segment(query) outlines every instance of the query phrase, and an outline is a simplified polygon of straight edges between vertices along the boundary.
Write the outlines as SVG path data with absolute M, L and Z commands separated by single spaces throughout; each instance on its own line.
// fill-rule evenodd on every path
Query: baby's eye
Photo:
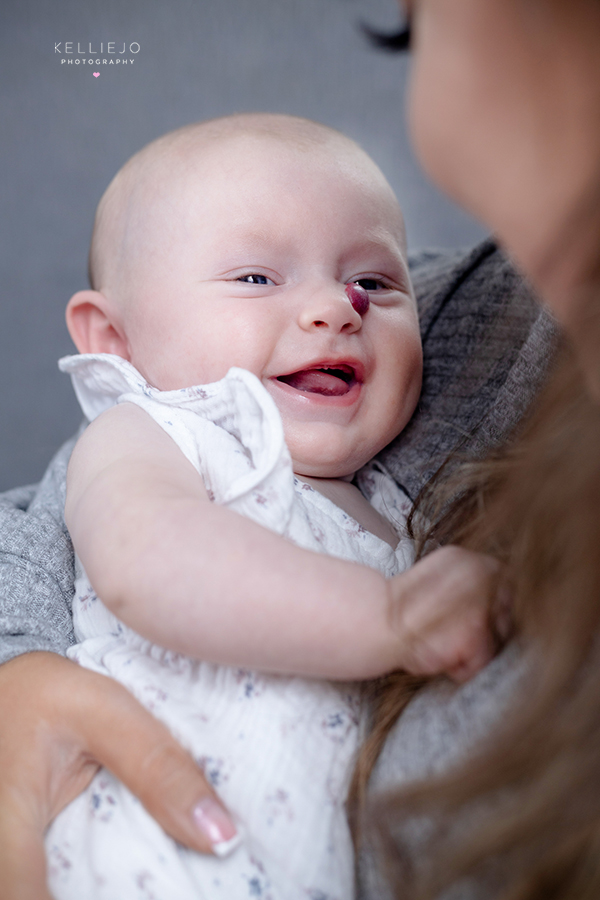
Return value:
M 244 283 L 262 285 L 274 284 L 274 282 L 265 275 L 257 274 L 249 274 L 238 277 L 236 280 Z
M 361 278 L 352 282 L 362 287 L 367 291 L 374 291 L 382 289 L 386 290 L 389 286 L 380 280 L 372 278 Z

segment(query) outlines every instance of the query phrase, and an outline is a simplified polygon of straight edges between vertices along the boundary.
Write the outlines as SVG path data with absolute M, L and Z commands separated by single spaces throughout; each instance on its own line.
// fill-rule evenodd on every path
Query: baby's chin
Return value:
M 337 456 L 323 452 L 315 454 L 295 454 L 291 447 L 292 465 L 295 475 L 302 477 L 351 480 L 357 471 L 372 458 L 371 452 L 365 459 L 365 454 L 358 454 L 346 452 Z
M 298 464 L 292 460 L 294 474 L 301 478 L 303 477 L 310 478 L 337 479 L 351 481 L 359 467 L 348 469 L 348 465 L 330 466 Z
M 285 428 L 286 440 L 291 457 L 294 474 L 301 477 L 332 479 L 337 478 L 346 478 L 354 474 L 363 463 L 362 458 L 358 459 L 353 447 L 345 446 L 341 441 L 338 447 L 334 436 L 327 432 L 330 430 L 319 428 L 316 435 L 311 435 L 309 440 L 298 440 L 298 434 L 290 435 L 289 430 Z M 320 432 L 324 432 L 321 440 L 316 439 Z
M 325 423 L 315 423 L 315 428 L 298 427 L 298 423 L 283 422 L 286 440 L 291 457 L 293 470 L 296 476 L 329 479 L 349 479 L 389 442 L 387 436 L 379 441 L 365 439 L 365 436 L 349 435 L 347 429 L 334 426 L 327 427 Z
M 318 422 L 295 422 L 284 419 L 284 434 L 291 458 L 294 473 L 300 477 L 335 479 L 349 479 L 365 465 L 395 437 L 398 432 L 395 422 L 389 422 L 385 431 L 371 422 L 356 426 L 342 427 L 334 423 Z

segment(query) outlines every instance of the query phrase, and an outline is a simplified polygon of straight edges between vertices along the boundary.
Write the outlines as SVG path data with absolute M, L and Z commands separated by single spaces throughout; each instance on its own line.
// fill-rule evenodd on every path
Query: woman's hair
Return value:
M 453 885 L 447 897 L 481 896 L 506 900 L 580 900 L 600 897 L 600 519 L 600 408 L 589 399 L 572 353 L 563 348 L 554 374 L 525 429 L 508 450 L 488 461 L 468 466 L 466 486 L 456 503 L 440 502 L 439 484 L 426 494 L 419 509 L 431 517 L 435 496 L 438 514 L 426 540 L 458 543 L 473 550 L 494 555 L 505 563 L 514 596 L 514 619 L 519 638 L 531 657 L 532 667 L 512 702 L 511 714 L 460 767 L 433 779 L 387 793 L 366 803 L 361 818 L 381 852 L 386 872 L 399 898 L 435 898 Z M 415 680 L 400 675 L 374 686 L 375 709 L 372 734 L 356 771 L 355 794 L 362 798 L 369 771 L 397 715 L 420 684 Z

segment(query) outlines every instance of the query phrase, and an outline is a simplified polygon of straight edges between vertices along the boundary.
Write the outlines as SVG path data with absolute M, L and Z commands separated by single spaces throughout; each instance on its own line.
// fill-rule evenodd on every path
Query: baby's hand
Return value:
M 501 567 L 496 559 L 455 546 L 447 546 L 433 552 L 417 562 L 411 569 L 388 581 L 391 597 L 391 624 L 400 641 L 400 668 L 417 675 L 446 674 L 456 682 L 465 682 L 489 662 L 497 649 L 497 636 L 506 639 L 510 631 L 510 614 L 505 597 L 502 604 L 492 602 L 503 588 L 499 586 Z

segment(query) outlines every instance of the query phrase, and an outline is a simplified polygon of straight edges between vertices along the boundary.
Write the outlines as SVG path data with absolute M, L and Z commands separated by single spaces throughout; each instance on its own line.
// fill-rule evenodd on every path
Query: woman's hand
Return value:
M 173 838 L 191 848 L 205 853 L 222 851 L 237 831 L 198 767 L 159 721 L 144 709 L 130 693 L 114 680 L 87 670 L 53 653 L 36 652 L 21 656 L 0 667 L 0 900 L 49 900 L 43 834 L 54 817 L 89 784 L 101 764 L 110 770 L 140 799 L 149 812 Z

